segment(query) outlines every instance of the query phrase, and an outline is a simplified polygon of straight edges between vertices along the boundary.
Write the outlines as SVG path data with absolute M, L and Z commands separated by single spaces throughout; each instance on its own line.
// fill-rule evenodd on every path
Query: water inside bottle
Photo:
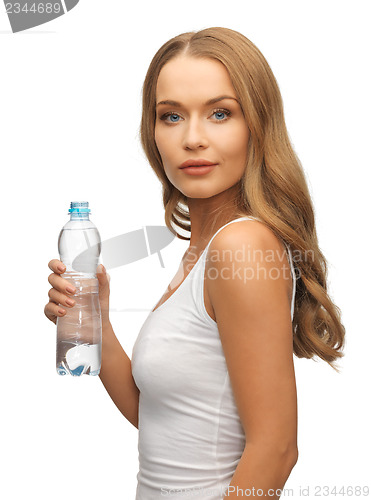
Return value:
M 58 354 L 57 363 L 57 371 L 59 375 L 64 375 L 69 374 L 73 376 L 80 376 L 84 374 L 91 375 L 98 375 L 100 371 L 100 366 L 99 361 L 101 353 L 101 343 L 95 344 L 80 344 L 77 342 L 61 341 L 57 341 L 57 350 Z
M 97 279 L 87 278 L 79 276 L 71 276 L 63 275 L 76 289 L 76 293 L 73 297 L 75 304 L 72 308 L 66 308 L 66 314 L 62 317 L 58 317 L 57 322 L 57 345 L 56 349 L 57 361 L 56 365 L 58 374 L 63 375 L 69 374 L 73 376 L 80 376 L 84 374 L 91 375 L 98 375 L 100 371 L 102 329 L 101 322 L 99 296 L 99 291 Z

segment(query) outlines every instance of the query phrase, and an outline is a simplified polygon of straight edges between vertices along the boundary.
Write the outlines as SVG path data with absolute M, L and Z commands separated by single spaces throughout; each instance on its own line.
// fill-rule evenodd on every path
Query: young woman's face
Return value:
M 223 64 L 213 59 L 199 59 L 186 56 L 179 56 L 169 61 L 161 70 L 158 79 L 156 91 L 156 108 L 155 141 L 161 157 L 166 175 L 172 184 L 188 198 L 208 198 L 229 189 L 241 179 L 245 168 L 249 135 L 249 130 L 244 118 L 228 73 Z M 208 168 L 196 167 L 192 169 L 180 169 L 181 165 L 188 160 L 204 160 L 215 165 Z

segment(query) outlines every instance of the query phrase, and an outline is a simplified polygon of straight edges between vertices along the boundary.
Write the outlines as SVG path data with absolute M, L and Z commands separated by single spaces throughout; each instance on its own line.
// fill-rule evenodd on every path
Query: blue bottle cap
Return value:
M 70 205 L 69 213 L 89 213 L 92 211 L 87 207 L 89 207 L 89 203 L 87 202 L 71 202 Z

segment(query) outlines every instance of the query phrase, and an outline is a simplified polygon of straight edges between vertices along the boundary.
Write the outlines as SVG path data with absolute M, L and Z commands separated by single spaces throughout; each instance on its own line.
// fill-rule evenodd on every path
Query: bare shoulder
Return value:
M 209 247 L 210 250 L 220 250 L 240 247 L 245 244 L 255 248 L 268 249 L 284 251 L 284 247 L 281 241 L 267 225 L 257 220 L 242 220 L 228 225 L 219 232 L 214 238 Z
M 265 224 L 256 220 L 242 220 L 230 224 L 222 229 L 213 239 L 208 250 L 206 266 L 206 292 L 212 308 L 215 312 L 212 296 L 219 290 L 223 295 L 228 292 L 228 287 L 245 287 L 248 282 L 249 288 L 253 290 L 253 280 L 263 281 L 271 288 L 283 290 L 289 303 L 291 302 L 292 292 L 292 277 L 286 249 L 281 239 Z M 231 281 L 227 285 L 226 280 Z

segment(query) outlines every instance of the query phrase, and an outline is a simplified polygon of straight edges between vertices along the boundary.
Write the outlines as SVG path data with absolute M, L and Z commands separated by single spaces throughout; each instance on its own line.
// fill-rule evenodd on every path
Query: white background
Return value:
M 294 147 L 304 167 L 315 208 L 319 244 L 329 263 L 329 294 L 341 309 L 347 332 L 345 356 L 339 364 L 343 373 L 337 374 L 326 363 L 295 358 L 299 409 L 299 460 L 285 486 L 294 490 L 294 498 L 300 498 L 300 488 L 309 487 L 308 499 L 326 495 L 325 487 L 370 486 L 369 475 L 370 423 L 368 358 L 370 353 L 369 294 L 369 222 L 370 122 L 369 21 L 367 1 L 234 1 L 204 0 L 135 2 L 82 0 L 71 12 L 47 24 L 13 35 L 4 9 L 0 6 L 0 66 L 1 264 L 1 456 L 3 460 L 0 496 L 6 500 L 47 499 L 134 500 L 138 467 L 137 431 L 116 409 L 98 377 L 59 377 L 55 370 L 55 326 L 44 317 L 43 308 L 48 299 L 48 260 L 57 257 L 57 237 L 66 220 L 70 200 L 89 200 L 92 211 L 91 218 L 105 239 L 148 225 L 165 225 L 160 185 L 141 151 L 138 136 L 141 112 L 141 88 L 150 60 L 163 42 L 180 33 L 217 25 L 240 31 L 257 45 L 271 65 L 282 93 L 288 130 Z M 163 252 L 164 269 L 156 256 L 111 271 L 111 319 L 116 334 L 129 356 L 142 323 L 174 275 L 187 243 L 175 239 Z

